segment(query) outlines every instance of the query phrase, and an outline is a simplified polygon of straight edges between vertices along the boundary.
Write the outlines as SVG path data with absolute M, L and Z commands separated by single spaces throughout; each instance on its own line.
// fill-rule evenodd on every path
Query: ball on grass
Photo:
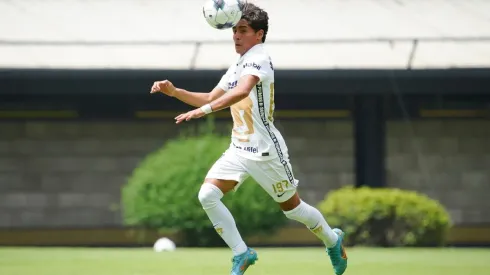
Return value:
M 175 251 L 176 247 L 175 243 L 171 240 L 165 237 L 164 237 L 157 240 L 154 245 L 153 248 L 155 252 L 170 252 Z

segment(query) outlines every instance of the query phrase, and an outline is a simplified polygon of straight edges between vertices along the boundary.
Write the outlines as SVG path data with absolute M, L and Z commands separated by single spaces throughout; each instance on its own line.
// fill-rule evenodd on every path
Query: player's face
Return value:
M 251 48 L 257 44 L 261 43 L 263 34 L 263 30 L 256 31 L 250 27 L 247 21 L 242 18 L 233 29 L 233 34 L 234 32 L 233 38 L 235 45 L 235 49 L 238 54 L 242 55 L 248 51 Z

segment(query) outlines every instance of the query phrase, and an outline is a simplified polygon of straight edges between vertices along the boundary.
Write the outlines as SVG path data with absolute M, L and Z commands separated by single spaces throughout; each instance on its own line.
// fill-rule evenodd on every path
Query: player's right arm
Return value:
M 150 93 L 154 93 L 161 92 L 169 96 L 174 97 L 187 104 L 196 107 L 200 107 L 204 105 L 209 103 L 225 94 L 224 90 L 218 86 L 214 88 L 211 92 L 206 93 L 192 92 L 180 88 L 176 88 L 171 82 L 167 80 L 154 82 Z

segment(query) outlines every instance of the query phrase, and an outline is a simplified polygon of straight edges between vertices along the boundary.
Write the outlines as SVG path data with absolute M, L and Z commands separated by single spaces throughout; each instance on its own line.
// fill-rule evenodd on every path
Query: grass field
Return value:
M 88 275 L 210 275 L 229 274 L 231 262 L 231 251 L 224 249 L 179 249 L 175 252 L 154 253 L 151 249 L 135 248 L 0 248 L 0 275 Z M 348 249 L 349 267 L 345 274 L 382 275 L 456 275 L 467 274 L 476 275 L 490 274 L 490 249 L 464 249 L 460 248 L 430 249 L 394 249 L 352 248 Z M 246 275 L 298 275 L 333 274 L 327 257 L 320 248 L 258 248 L 259 261 L 247 271 Z

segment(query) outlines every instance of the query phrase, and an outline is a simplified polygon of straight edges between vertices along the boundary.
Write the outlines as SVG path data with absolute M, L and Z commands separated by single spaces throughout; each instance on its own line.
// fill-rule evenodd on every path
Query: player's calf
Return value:
M 321 240 L 323 241 L 326 247 L 330 247 L 334 246 L 337 242 L 338 236 L 330 227 L 326 221 L 321 213 L 315 208 L 303 201 L 300 201 L 299 205 L 295 208 L 289 211 L 284 211 L 284 214 L 290 219 L 295 220 L 302 223 L 310 230 Z
M 300 200 L 300 203 L 293 209 L 288 211 L 284 211 L 284 214 L 290 219 L 295 220 L 304 224 L 321 240 L 323 241 L 326 247 L 326 250 L 329 256 L 336 275 L 342 275 L 345 271 L 347 267 L 347 256 L 342 243 L 344 234 L 340 229 L 331 229 L 321 213 L 315 208 Z
M 222 202 L 223 193 L 218 187 L 210 183 L 204 183 L 200 189 L 198 197 L 201 204 L 216 231 L 231 249 L 234 255 L 238 255 L 247 251 L 247 246 L 243 240 L 236 226 L 235 220 L 230 212 Z

